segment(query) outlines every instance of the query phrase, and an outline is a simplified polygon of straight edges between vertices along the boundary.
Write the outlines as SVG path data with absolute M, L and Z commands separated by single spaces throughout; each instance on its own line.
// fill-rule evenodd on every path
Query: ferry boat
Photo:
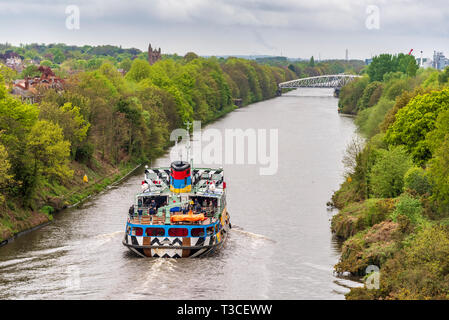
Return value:
M 226 240 L 231 227 L 230 218 L 226 205 L 226 185 L 223 168 L 194 168 L 191 163 L 184 161 L 173 161 L 169 167 L 146 168 L 142 185 L 142 192 L 136 195 L 134 203 L 129 209 L 123 245 L 141 257 L 190 258 L 210 255 L 222 247 Z

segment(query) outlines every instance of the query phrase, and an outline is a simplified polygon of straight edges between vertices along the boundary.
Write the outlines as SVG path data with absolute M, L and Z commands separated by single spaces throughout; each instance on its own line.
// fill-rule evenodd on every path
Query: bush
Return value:
M 432 186 L 428 177 L 425 170 L 419 167 L 412 167 L 407 171 L 405 175 L 404 180 L 405 189 L 411 191 L 415 192 L 420 195 L 431 194 Z
M 388 260 L 381 268 L 380 286 L 380 290 L 369 290 L 365 288 L 356 290 L 350 294 L 352 299 L 362 299 L 368 297 L 379 299 L 395 299 L 404 300 L 417 299 L 421 300 L 436 299 L 449 299 L 449 228 L 442 226 L 428 226 L 419 231 L 415 238 L 411 240 L 410 245 L 396 253 L 393 258 Z M 368 290 L 370 294 L 365 294 Z
M 379 155 L 369 174 L 370 184 L 370 189 L 373 196 L 381 198 L 392 198 L 396 197 L 402 193 L 404 186 L 404 176 L 408 169 L 412 166 L 412 162 L 409 156 L 403 147 L 398 147 L 388 150 L 379 150 Z
M 420 200 L 413 197 L 407 194 L 402 194 L 399 200 L 394 211 L 391 215 L 391 219 L 396 222 L 398 221 L 398 216 L 403 215 L 407 217 L 413 225 L 421 224 L 425 222 L 425 220 L 422 215 L 423 209 L 422 205 Z
M 370 190 L 375 197 L 392 198 L 396 197 L 402 193 L 404 185 L 404 175 L 412 165 L 412 162 L 409 156 L 403 147 L 399 146 L 400 147 L 393 148 L 389 150 L 379 150 L 380 154 L 369 175 L 370 181 Z
M 94 145 L 90 143 L 87 143 L 77 148 L 75 156 L 75 160 L 79 162 L 85 163 L 89 162 L 93 155 L 94 151 Z
M 363 202 L 355 203 L 348 205 L 332 218 L 331 226 L 332 230 L 338 238 L 346 239 L 384 220 L 392 213 L 395 208 L 396 199 L 369 199 Z

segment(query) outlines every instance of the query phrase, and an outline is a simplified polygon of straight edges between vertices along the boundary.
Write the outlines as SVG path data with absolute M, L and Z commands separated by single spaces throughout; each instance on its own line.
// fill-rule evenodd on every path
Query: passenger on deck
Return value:
M 133 216 L 134 212 L 134 206 L 131 206 L 129 209 L 129 215 L 132 216 Z
M 201 206 L 198 201 L 198 199 L 196 199 L 195 202 L 194 206 L 194 210 L 196 213 L 200 213 L 201 211 Z
M 153 199 L 150 204 L 149 211 L 150 215 L 152 215 L 156 214 L 156 211 L 157 209 L 155 200 Z

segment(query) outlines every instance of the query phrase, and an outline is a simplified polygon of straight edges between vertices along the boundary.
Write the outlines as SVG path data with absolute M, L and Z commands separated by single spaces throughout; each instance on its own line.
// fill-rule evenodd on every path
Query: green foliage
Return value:
M 39 77 L 41 74 L 36 65 L 29 65 L 22 71 L 21 76 L 23 78 L 28 77 L 30 78 Z
M 434 156 L 430 161 L 430 166 L 429 173 L 431 178 L 434 185 L 433 192 L 433 196 L 438 202 L 439 206 L 439 210 L 446 215 L 449 211 L 449 137 L 447 134 L 439 148 L 435 151 Z
M 68 158 L 70 151 L 70 143 L 64 140 L 63 131 L 57 124 L 43 120 L 39 120 L 31 129 L 27 137 L 27 142 L 26 147 L 31 157 L 33 168 L 34 177 L 37 179 L 41 176 L 46 176 L 51 179 L 56 178 L 63 181 L 69 178 L 73 175 L 73 170 L 70 169 L 68 165 Z
M 372 168 L 372 169 L 369 175 L 370 181 L 370 188 L 374 197 L 383 197 L 387 198 L 391 197 L 395 197 L 402 193 L 404 185 L 404 175 L 412 165 L 412 161 L 404 148 L 400 146 L 400 147 L 391 148 L 390 150 L 380 150 L 379 156 Z
M 410 77 L 414 77 L 418 69 L 418 65 L 416 61 L 414 56 L 410 55 L 405 55 L 401 53 L 399 55 L 383 54 L 374 57 L 372 62 L 368 67 L 367 72 L 369 76 L 371 81 L 382 81 L 385 74 L 393 72 L 401 72 L 405 74 Z
M 1 144 L 0 145 L 0 207 L 4 204 L 5 198 L 3 194 L 3 188 L 9 184 L 12 177 L 9 173 L 11 166 L 8 160 L 8 154 L 5 147 Z
M 419 167 L 411 167 L 406 173 L 404 179 L 404 183 L 405 189 L 418 194 L 418 195 L 431 194 L 432 190 L 432 185 L 428 176 L 425 170 Z
M 332 218 L 331 228 L 337 237 L 343 239 L 347 239 L 361 231 L 365 230 L 376 224 L 381 222 L 387 218 L 393 211 L 396 205 L 396 201 L 392 199 L 367 199 L 369 200 L 349 204 L 335 215 Z
M 309 65 L 310 67 L 314 67 L 315 65 L 314 57 L 313 56 L 310 58 Z
M 377 104 L 370 108 L 363 110 L 359 112 L 355 121 L 358 126 L 360 130 L 366 137 L 370 138 L 376 134 L 381 132 L 380 125 L 383 121 L 388 111 L 394 106 L 395 102 L 386 98 L 381 98 Z
M 449 80 L 449 67 L 446 67 L 442 72 L 438 74 L 438 81 L 440 84 L 444 84 L 448 82 Z
M 44 102 L 39 106 L 40 112 L 40 118 L 51 121 L 59 125 L 63 129 L 64 137 L 71 142 L 71 152 L 74 157 L 76 153 L 76 149 L 86 137 L 90 125 L 80 113 L 80 108 L 72 105 L 70 102 L 65 103 L 64 105 L 60 107 L 53 103 L 48 103 Z
M 416 225 L 417 224 L 422 224 L 426 222 L 422 215 L 423 209 L 422 205 L 420 200 L 409 195 L 406 193 L 401 195 L 394 211 L 390 217 L 394 222 L 398 222 L 398 216 L 401 215 L 406 216 L 410 220 L 412 224 Z
M 399 224 L 391 221 L 383 221 L 374 225 L 368 229 L 358 233 L 344 242 L 342 248 L 342 252 L 340 260 L 335 266 L 336 272 L 349 272 L 354 275 L 364 275 L 366 268 L 370 265 L 382 266 L 386 262 L 400 249 L 400 241 L 404 236 Z
M 363 94 L 359 100 L 358 105 L 358 110 L 363 110 L 371 107 L 375 105 L 378 101 L 379 100 L 382 93 L 383 86 L 382 82 L 376 81 L 369 83 L 364 90 Z
M 138 59 L 135 59 L 132 63 L 131 67 L 126 75 L 126 79 L 131 80 L 136 82 L 140 82 L 142 80 L 149 77 L 151 67 L 147 61 Z
M 395 254 L 393 259 L 388 260 L 381 269 L 380 286 L 380 290 L 370 290 L 370 297 L 377 299 L 421 300 L 436 299 L 449 299 L 449 283 L 447 280 L 449 276 L 449 231 L 447 227 L 437 226 L 428 226 L 419 231 L 416 236 L 410 243 L 410 245 Z M 369 290 L 363 289 L 352 298 L 357 298 Z
M 348 84 L 341 89 L 339 103 L 338 101 L 339 108 L 343 113 L 356 114 L 358 110 L 359 106 L 359 101 L 364 94 L 365 90 L 369 82 L 369 80 L 366 76 L 359 79 L 353 81 Z
M 421 164 L 432 156 L 429 147 L 429 143 L 425 139 L 427 134 L 435 128 L 435 122 L 440 112 L 444 111 L 449 109 L 449 88 L 443 90 L 429 93 L 423 95 L 419 95 L 414 98 L 403 108 L 396 113 L 396 120 L 392 126 L 387 130 L 386 139 L 390 144 L 397 145 L 402 144 L 411 154 L 416 163 Z
M 18 77 L 18 72 L 8 67 L 1 63 L 0 64 L 0 77 L 3 77 L 4 81 L 8 83 L 12 82 L 14 80 Z

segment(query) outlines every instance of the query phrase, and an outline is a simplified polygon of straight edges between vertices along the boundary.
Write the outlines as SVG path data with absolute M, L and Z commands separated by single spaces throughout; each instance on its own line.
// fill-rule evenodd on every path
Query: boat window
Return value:
M 165 230 L 164 228 L 160 228 L 150 227 L 146 229 L 146 235 L 149 236 L 164 236 L 165 234 Z
M 206 231 L 208 236 L 215 234 L 214 233 L 214 228 L 212 227 L 207 227 L 207 230 Z
M 223 177 L 219 174 L 213 174 L 211 179 L 214 180 L 221 180 L 221 177 Z
M 204 173 L 201 175 L 201 179 L 209 179 L 209 174 L 208 173 Z
M 191 236 L 194 237 L 204 237 L 205 234 L 204 229 L 205 228 L 192 228 L 191 231 Z
M 142 236 L 143 234 L 143 229 L 139 227 L 134 227 L 133 230 L 133 235 L 138 236 Z
M 170 228 L 168 232 L 170 237 L 186 237 L 188 234 L 188 229 L 186 228 Z

